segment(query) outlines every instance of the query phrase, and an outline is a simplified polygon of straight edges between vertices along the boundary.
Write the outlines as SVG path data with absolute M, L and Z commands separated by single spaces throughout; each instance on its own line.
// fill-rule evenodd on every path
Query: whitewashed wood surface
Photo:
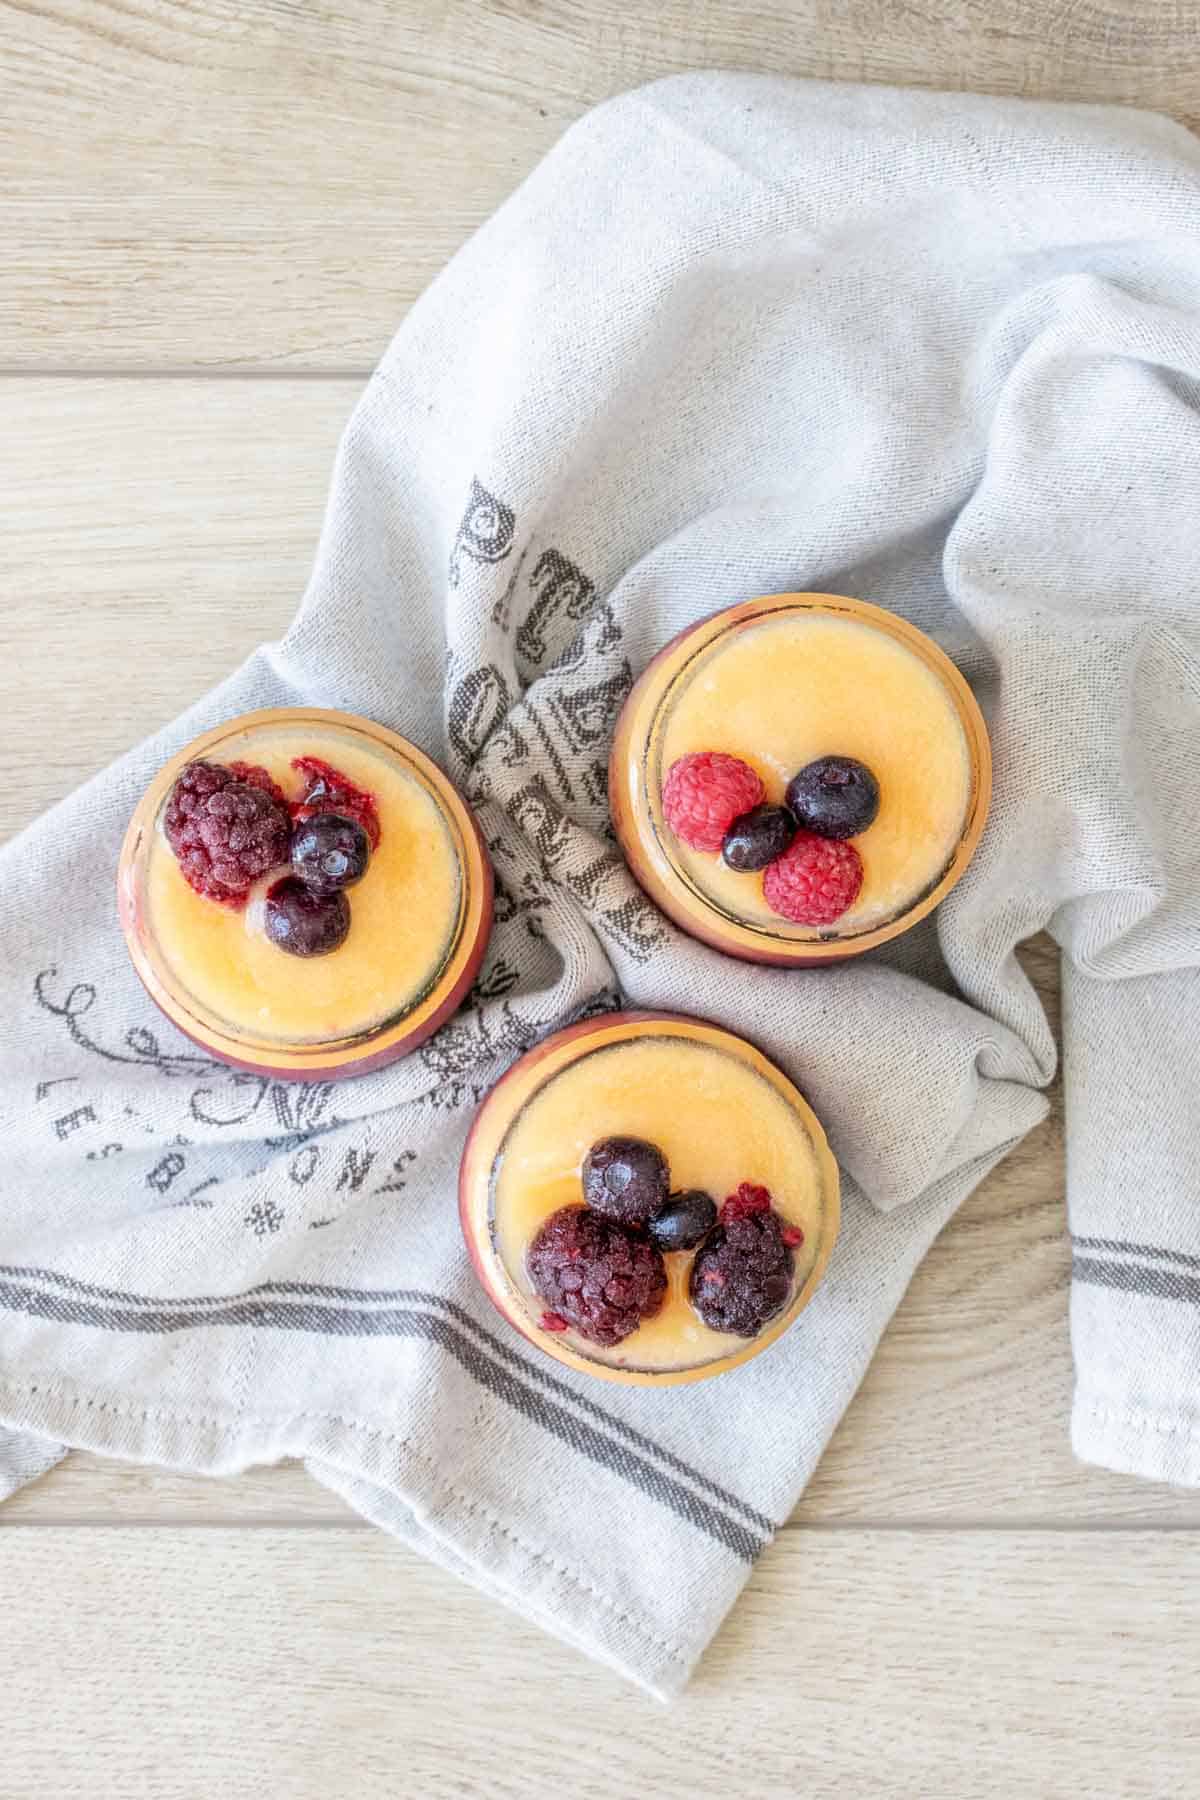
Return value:
M 954 1800 L 1176 1800 L 1194 1792 L 1200 1695 L 1189 1609 L 1145 1603 L 1187 1586 L 1194 1546 L 1175 1533 L 1100 1535 L 877 1531 L 789 1533 L 768 1555 L 684 1698 L 665 1709 L 376 1534 L 272 1529 L 116 1532 L 93 1528 L 0 1533 L 0 1580 L 23 1598 L 5 1607 L 0 1791 L 16 1800 L 83 1795 L 89 1800 L 547 1800 L 692 1800 L 869 1800 L 885 1796 Z
M 1176 1795 L 1200 1786 L 1200 1692 L 1187 1596 L 1200 1500 L 1074 1465 L 1065 1442 L 1070 1380 L 1058 1111 L 971 1199 L 925 1263 L 795 1519 L 766 1557 L 688 1696 L 667 1714 L 366 1528 L 292 1467 L 218 1483 L 75 1458 L 0 1509 L 0 1796 L 107 1797 L 510 1795 L 568 1789 L 576 1795 Z M 336 437 L 371 361 L 428 277 L 585 105 L 628 84 L 692 65 L 1134 102 L 1200 118 L 1200 2 L 1044 5 L 1037 0 L 782 0 L 745 7 L 734 0 L 441 0 L 344 0 L 336 7 L 259 0 L 0 3 L 0 191 L 5 195 L 0 315 L 0 834 L 7 835 L 177 710 L 285 623 L 305 582 Z M 1050 1006 L 1057 990 L 1052 946 L 1033 945 L 1026 959 Z

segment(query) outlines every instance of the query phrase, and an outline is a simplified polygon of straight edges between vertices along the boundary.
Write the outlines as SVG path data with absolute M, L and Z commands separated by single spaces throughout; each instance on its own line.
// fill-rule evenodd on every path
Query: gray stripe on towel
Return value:
M 528 1387 L 447 1320 L 431 1313 L 400 1308 L 373 1312 L 306 1303 L 300 1306 L 263 1300 L 238 1300 L 201 1316 L 181 1311 L 114 1310 L 78 1296 L 46 1294 L 36 1288 L 0 1281 L 0 1307 L 62 1322 L 137 1333 L 168 1333 L 218 1324 L 317 1332 L 328 1336 L 385 1336 L 426 1339 L 449 1353 L 478 1383 L 588 1459 L 619 1476 L 748 1563 L 765 1548 L 767 1539 L 725 1514 L 623 1444 L 618 1443 Z
M 1099 1251 L 1173 1263 L 1184 1267 L 1200 1269 L 1200 1256 L 1121 1240 L 1072 1236 L 1072 1242 L 1076 1250 Z
M 775 1521 L 587 1397 L 575 1391 L 538 1362 L 513 1349 L 479 1323 L 460 1305 L 438 1294 L 418 1289 L 365 1290 L 290 1282 L 260 1284 L 234 1295 L 187 1298 L 154 1298 L 96 1286 L 50 1270 L 0 1265 L 0 1276 L 60 1287 L 96 1300 L 174 1312 L 182 1308 L 218 1308 L 237 1301 L 276 1296 L 351 1302 L 360 1305 L 385 1303 L 439 1308 L 482 1340 L 491 1352 L 556 1394 L 688 1480 L 770 1538 L 780 1528 Z M 198 1327 L 207 1322 L 203 1316 L 193 1321 Z
M 1133 1263 L 1102 1261 L 1088 1258 L 1076 1257 L 1073 1262 L 1073 1279 L 1080 1283 L 1191 1304 L 1200 1304 L 1200 1276 L 1193 1276 Z

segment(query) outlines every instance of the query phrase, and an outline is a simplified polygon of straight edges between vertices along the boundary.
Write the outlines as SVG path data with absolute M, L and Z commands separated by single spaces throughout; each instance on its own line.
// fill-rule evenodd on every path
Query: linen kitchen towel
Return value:
M 291 631 L 172 726 L 53 811 L 3 852 L 0 981 L 0 1492 L 36 1476 L 70 1445 L 217 1473 L 292 1455 L 377 1523 L 663 1696 L 676 1690 L 806 1482 L 920 1256 L 968 1191 L 1042 1115 L 1054 1042 L 1012 949 L 1045 926 L 1064 948 L 1079 1453 L 1154 1477 L 1200 1481 L 1198 670 L 1200 666 L 1200 156 L 1181 128 L 1134 113 L 714 75 L 671 80 L 609 103 L 580 122 L 414 308 L 348 424 L 311 584 Z M 805 588 L 859 595 L 894 609 L 937 638 L 975 685 L 993 730 L 998 791 L 975 863 L 933 921 L 855 966 L 798 973 L 732 964 L 669 927 L 631 882 L 607 830 L 604 763 L 614 717 L 636 673 L 667 638 L 704 613 L 755 594 Z M 755 1039 L 802 1085 L 828 1129 L 845 1178 L 845 1226 L 825 1285 L 800 1322 L 768 1354 L 714 1382 L 660 1393 L 599 1387 L 541 1359 L 492 1315 L 469 1270 L 455 1218 L 455 1169 L 474 1105 L 512 1059 L 550 1029 L 620 1002 L 701 1012 Z M 157 1016 L 129 967 L 112 902 L 115 858 L 128 814 L 154 769 L 196 731 L 246 708 L 301 702 L 361 711 L 415 739 L 463 783 L 485 824 L 499 879 L 498 926 L 469 1003 L 424 1049 L 386 1071 L 334 1086 L 278 1084 L 215 1065 Z

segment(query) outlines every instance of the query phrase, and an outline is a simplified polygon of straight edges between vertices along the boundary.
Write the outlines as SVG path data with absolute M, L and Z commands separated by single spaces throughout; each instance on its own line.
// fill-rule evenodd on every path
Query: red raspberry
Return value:
M 763 878 L 764 899 L 775 913 L 796 923 L 818 926 L 829 925 L 844 914 L 856 899 L 862 886 L 863 866 L 857 850 L 850 842 L 833 840 L 800 831 L 786 852 L 766 867 Z
M 273 779 L 265 768 L 242 761 L 234 761 L 228 765 L 228 772 L 232 778 L 247 785 L 259 788 L 271 796 L 281 807 L 288 808 L 287 798 L 282 789 Z
M 768 1188 L 743 1181 L 734 1193 L 729 1195 L 722 1204 L 720 1215 L 721 1222 L 727 1224 L 732 1220 L 749 1217 L 755 1214 L 768 1212 L 771 1207 L 771 1196 Z
M 290 823 L 286 809 L 273 797 L 269 776 L 265 785 L 236 778 L 232 768 L 197 760 L 186 766 L 175 782 L 164 813 L 164 831 L 187 881 L 199 894 L 235 908 L 243 907 L 252 883 L 273 868 L 288 862 Z
M 720 853 L 725 835 L 734 819 L 757 805 L 763 796 L 763 784 L 758 774 L 746 763 L 730 755 L 717 752 L 686 753 L 672 764 L 662 788 L 663 815 L 669 827 L 684 843 L 697 850 Z

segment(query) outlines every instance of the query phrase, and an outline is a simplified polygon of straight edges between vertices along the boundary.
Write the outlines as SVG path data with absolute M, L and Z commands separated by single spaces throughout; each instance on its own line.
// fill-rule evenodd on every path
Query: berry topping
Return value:
M 797 1226 L 786 1225 L 781 1228 L 782 1242 L 790 1248 L 797 1248 L 803 1245 L 805 1238 L 804 1230 Z
M 862 861 L 854 845 L 800 831 L 787 851 L 768 866 L 763 875 L 763 894 L 768 905 L 777 914 L 796 923 L 818 926 L 830 925 L 845 913 L 858 896 L 863 880 Z
M 296 819 L 303 822 L 315 814 L 331 812 L 357 820 L 366 832 L 371 850 L 377 849 L 380 839 L 380 826 L 375 800 L 370 793 L 358 788 L 336 769 L 318 757 L 305 755 L 293 758 L 292 767 L 304 777 L 306 785 L 302 796 L 294 810 Z
M 650 1239 L 665 1253 L 691 1250 L 704 1238 L 717 1221 L 717 1207 L 711 1196 L 701 1190 L 685 1190 L 672 1194 L 648 1221 Z
M 271 796 L 280 806 L 287 808 L 288 802 L 284 792 L 263 767 L 240 761 L 234 761 L 228 765 L 229 774 L 238 781 L 260 789 Z
M 201 895 L 236 908 L 243 906 L 252 882 L 287 860 L 289 829 L 287 812 L 272 795 L 270 779 L 262 770 L 245 771 L 266 782 L 239 779 L 232 768 L 197 760 L 187 765 L 174 783 L 164 814 L 164 831 L 186 880 Z
M 763 803 L 736 817 L 725 834 L 722 847 L 723 859 L 729 867 L 740 873 L 760 870 L 783 853 L 791 843 L 797 831 L 796 821 L 786 807 Z
M 753 1338 L 784 1305 L 792 1287 L 793 1253 L 786 1243 L 779 1217 L 769 1208 L 725 1217 L 698 1251 L 692 1266 L 690 1289 L 691 1302 L 706 1325 L 715 1330 Z
M 291 954 L 307 958 L 331 953 L 343 943 L 349 931 L 351 919 L 349 903 L 343 893 L 318 894 L 291 875 L 273 884 L 267 893 L 264 920 L 265 934 L 272 943 Z
M 562 1330 L 564 1325 L 546 1320 L 562 1320 L 592 1342 L 609 1347 L 621 1342 L 660 1309 L 668 1285 L 660 1250 L 627 1227 L 581 1206 L 567 1206 L 549 1216 L 530 1244 L 527 1259 L 529 1277 L 536 1292 L 553 1310 L 541 1319 L 545 1330 Z
M 317 813 L 297 825 L 291 837 L 291 864 L 294 875 L 313 893 L 327 895 L 357 883 L 365 874 L 370 854 L 370 846 L 366 831 L 358 820 L 333 812 Z
M 870 769 L 856 759 L 834 755 L 820 758 L 806 765 L 792 780 L 787 789 L 786 802 L 802 828 L 817 835 L 839 840 L 857 835 L 871 825 L 878 813 L 880 800 L 878 781 Z
M 731 1220 L 748 1217 L 767 1212 L 771 1209 L 771 1195 L 767 1188 L 744 1181 L 733 1194 L 727 1196 L 721 1207 L 720 1218 L 722 1224 L 728 1224 Z
M 717 751 L 685 754 L 671 765 L 662 788 L 662 803 L 665 822 L 684 843 L 697 850 L 719 852 L 728 829 L 738 817 L 757 805 L 763 795 L 763 784 L 757 773 L 740 759 Z
M 612 1136 L 594 1144 L 585 1157 L 582 1172 L 584 1199 L 596 1212 L 630 1225 L 643 1225 L 667 1200 L 670 1188 L 669 1167 L 660 1150 L 652 1144 L 636 1137 Z

